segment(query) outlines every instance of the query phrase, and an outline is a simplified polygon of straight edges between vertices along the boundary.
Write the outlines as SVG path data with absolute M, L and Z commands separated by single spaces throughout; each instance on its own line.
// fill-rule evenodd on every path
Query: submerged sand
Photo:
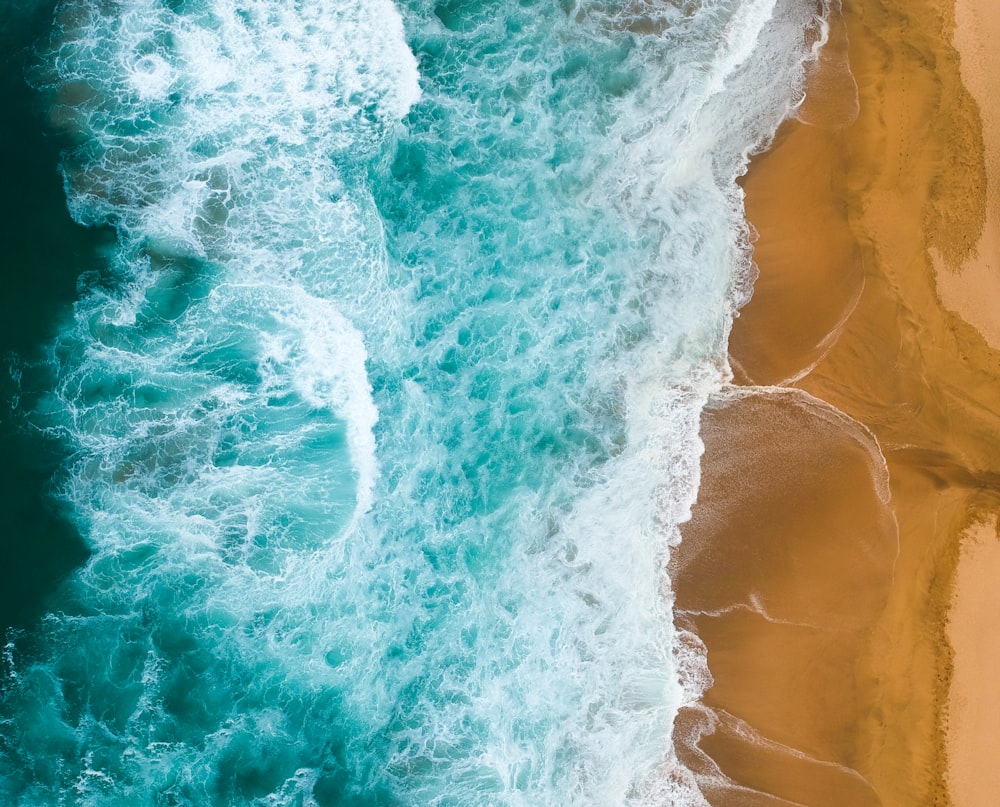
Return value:
M 772 148 L 755 160 L 745 181 L 747 215 L 759 234 L 753 255 L 761 273 L 753 297 L 734 326 L 730 348 L 736 386 L 720 395 L 703 419 L 703 480 L 699 500 L 672 562 L 678 624 L 703 640 L 715 685 L 676 722 L 675 744 L 715 805 L 980 805 L 997 801 L 991 784 L 969 800 L 994 723 L 955 716 L 993 685 L 968 650 L 984 635 L 996 635 L 995 611 L 984 617 L 983 588 L 955 568 L 979 567 L 983 554 L 960 548 L 967 527 L 1000 511 L 1000 355 L 995 349 L 1000 323 L 988 282 L 999 282 L 1000 263 L 991 234 L 1000 220 L 995 181 L 999 139 L 969 71 L 992 69 L 981 19 L 988 0 L 964 0 L 966 19 L 979 19 L 979 54 L 957 38 L 963 61 L 953 44 L 955 14 L 950 0 L 852 0 L 833 24 L 830 52 L 810 84 L 807 105 L 779 133 Z M 1000 574 L 1000 552 L 986 575 Z

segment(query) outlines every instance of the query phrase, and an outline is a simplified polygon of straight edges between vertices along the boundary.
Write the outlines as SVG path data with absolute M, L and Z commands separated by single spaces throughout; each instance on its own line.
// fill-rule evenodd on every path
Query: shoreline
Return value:
M 831 20 L 831 50 L 808 85 L 807 104 L 779 130 L 769 151 L 755 157 L 743 182 L 747 217 L 758 234 L 753 256 L 760 272 L 753 297 L 734 324 L 729 350 L 736 385 L 720 394 L 703 416 L 702 489 L 671 563 L 678 625 L 703 641 L 715 685 L 678 717 L 674 744 L 713 805 L 986 805 L 957 797 L 970 778 L 948 726 L 956 698 L 976 696 L 987 683 L 981 674 L 964 684 L 970 650 L 953 636 L 983 628 L 981 610 L 952 606 L 965 602 L 960 547 L 968 526 L 1000 510 L 1000 360 L 991 328 L 1000 334 L 1000 315 L 984 307 L 983 275 L 996 227 L 998 154 L 989 115 L 981 116 L 970 71 L 981 70 L 988 40 L 981 38 L 977 57 L 956 37 L 951 0 L 856 0 Z M 969 20 L 988 8 L 984 0 L 957 0 Z M 981 750 L 986 738 L 969 735 L 966 720 L 962 746 Z

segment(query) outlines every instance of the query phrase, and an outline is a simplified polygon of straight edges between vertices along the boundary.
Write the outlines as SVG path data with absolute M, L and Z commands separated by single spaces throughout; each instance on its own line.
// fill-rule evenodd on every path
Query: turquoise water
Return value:
M 89 547 L 90 557 L 56 590 L 40 623 L 7 642 L 1 710 L 0 787 L 10 803 L 52 805 L 533 805 L 702 804 L 696 781 L 672 756 L 672 716 L 708 683 L 696 640 L 681 641 L 673 626 L 666 560 L 698 487 L 699 410 L 728 373 L 724 352 L 730 321 L 752 281 L 737 175 L 796 102 L 804 63 L 821 28 L 812 3 L 739 0 L 651 4 L 349 0 L 90 0 L 63 4 L 28 73 L 51 127 L 70 143 L 62 160 L 69 211 L 78 224 L 115 230 L 112 253 L 82 276 L 75 304 L 38 355 L 20 359 L 19 428 L 62 452 L 51 495 Z

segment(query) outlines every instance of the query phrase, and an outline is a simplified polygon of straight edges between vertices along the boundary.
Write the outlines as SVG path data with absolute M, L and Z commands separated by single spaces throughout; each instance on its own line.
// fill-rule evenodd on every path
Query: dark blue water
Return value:
M 69 217 L 59 164 L 61 137 L 46 126 L 46 111 L 38 96 L 23 80 L 33 45 L 50 30 L 54 3 L 8 3 L 0 18 L 0 103 L 5 112 L 0 118 L 0 152 L 3 156 L 5 181 L 0 192 L 0 230 L 4 291 L 0 298 L 0 353 L 6 358 L 0 378 L 0 531 L 0 630 L 28 625 L 42 613 L 44 600 L 58 580 L 87 557 L 86 546 L 69 515 L 47 496 L 49 479 L 65 458 L 60 445 L 25 434 L 15 409 L 33 382 L 44 386 L 45 379 L 24 378 L 18 357 L 32 356 L 55 334 L 60 317 L 67 315 L 75 298 L 77 276 L 102 264 L 104 249 L 114 245 L 114 232 L 108 229 L 84 229 Z

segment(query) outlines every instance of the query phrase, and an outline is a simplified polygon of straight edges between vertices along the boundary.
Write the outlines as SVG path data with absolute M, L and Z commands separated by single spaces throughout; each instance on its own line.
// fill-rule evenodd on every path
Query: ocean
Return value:
M 592 1 L 556 0 L 16 0 L 4 14 L 7 187 L 5 194 L 4 400 L 6 596 L 0 710 L 0 793 L 9 805 L 118 805 L 703 805 L 697 780 L 673 755 L 673 716 L 711 683 L 698 639 L 674 628 L 667 560 L 698 491 L 701 407 L 729 378 L 726 348 L 731 320 L 752 289 L 751 238 L 736 180 L 802 98 L 803 74 L 824 38 L 823 6 L 810 0 Z

